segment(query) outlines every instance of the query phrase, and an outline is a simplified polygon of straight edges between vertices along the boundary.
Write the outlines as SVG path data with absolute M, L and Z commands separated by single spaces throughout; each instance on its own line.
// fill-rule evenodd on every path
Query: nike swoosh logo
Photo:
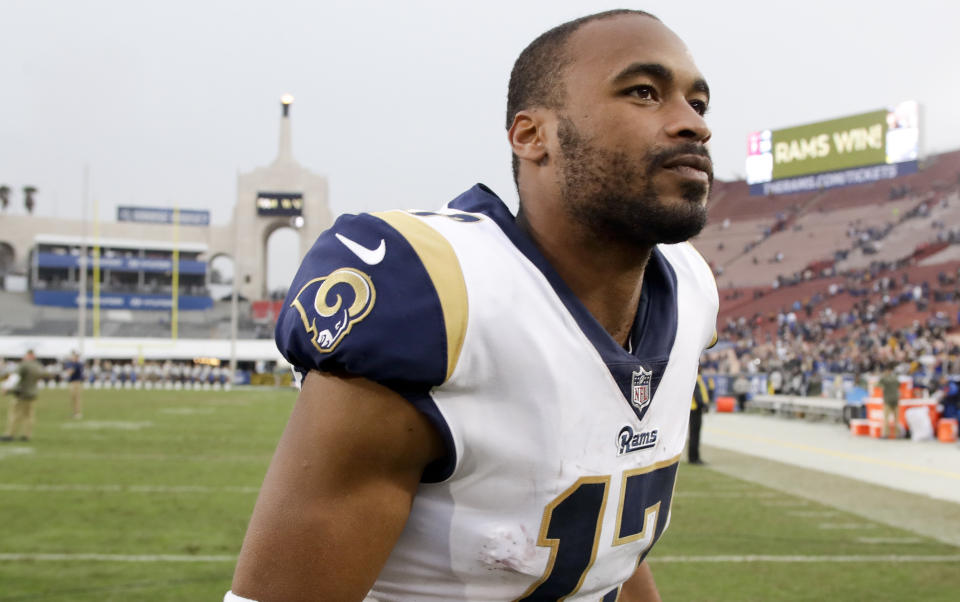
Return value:
M 386 249 L 385 244 L 385 240 L 381 239 L 378 247 L 374 249 L 367 248 L 348 238 L 338 233 L 335 233 L 336 238 L 367 265 L 377 265 L 384 259 Z

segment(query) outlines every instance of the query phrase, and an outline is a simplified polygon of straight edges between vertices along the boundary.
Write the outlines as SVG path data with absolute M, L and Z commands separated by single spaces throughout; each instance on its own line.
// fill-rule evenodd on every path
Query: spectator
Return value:
M 710 401 L 710 397 L 708 389 L 701 375 L 698 372 L 690 409 L 689 433 L 688 448 L 688 463 L 696 465 L 703 465 L 704 463 L 700 456 L 699 450 L 700 434 L 702 423 L 702 414 L 706 411 Z
M 897 411 L 899 402 L 900 385 L 898 377 L 894 373 L 894 365 L 891 363 L 885 367 L 884 372 L 879 381 L 879 384 L 882 390 L 884 407 L 883 410 L 883 427 L 882 436 L 885 438 L 889 437 L 896 438 Z M 892 425 L 893 431 L 889 431 Z

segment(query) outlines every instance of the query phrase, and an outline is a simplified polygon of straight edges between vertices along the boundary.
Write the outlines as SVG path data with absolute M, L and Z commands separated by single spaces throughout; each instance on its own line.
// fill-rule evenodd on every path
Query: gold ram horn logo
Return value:
M 311 336 L 312 344 L 322 353 L 328 353 L 332 351 L 355 324 L 363 320 L 370 313 L 375 301 L 375 290 L 369 276 L 352 268 L 339 268 L 327 276 L 310 280 L 302 287 L 291 304 L 299 313 L 305 329 Z M 313 302 L 301 303 L 301 297 L 307 297 L 315 287 Z M 343 295 L 352 291 L 352 298 L 346 306 Z

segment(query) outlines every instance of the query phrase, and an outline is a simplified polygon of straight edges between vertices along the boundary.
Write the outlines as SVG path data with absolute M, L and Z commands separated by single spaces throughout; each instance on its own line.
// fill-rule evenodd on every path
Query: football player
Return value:
M 683 449 L 700 353 L 714 340 L 718 298 L 711 270 L 686 240 L 703 228 L 712 175 L 706 122 L 709 89 L 683 42 L 654 16 L 638 11 L 616 10 L 567 22 L 540 36 L 517 58 L 509 86 L 507 124 L 521 209 L 515 218 L 491 190 L 479 184 L 439 209 L 342 216 L 314 244 L 299 269 L 276 326 L 277 345 L 302 379 L 300 393 L 260 492 L 226 600 L 650 600 L 660 599 L 645 556 L 667 526 L 678 461 Z

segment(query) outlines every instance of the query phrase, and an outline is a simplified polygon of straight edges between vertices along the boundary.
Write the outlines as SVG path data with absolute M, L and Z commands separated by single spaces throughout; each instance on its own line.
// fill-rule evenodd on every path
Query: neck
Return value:
M 556 271 L 593 316 L 618 343 L 625 346 L 631 332 L 640 298 L 645 267 L 652 251 L 652 245 L 643 248 L 609 240 L 562 215 L 563 209 L 555 208 L 549 216 L 523 209 L 517 217 L 517 225 L 528 234 Z

